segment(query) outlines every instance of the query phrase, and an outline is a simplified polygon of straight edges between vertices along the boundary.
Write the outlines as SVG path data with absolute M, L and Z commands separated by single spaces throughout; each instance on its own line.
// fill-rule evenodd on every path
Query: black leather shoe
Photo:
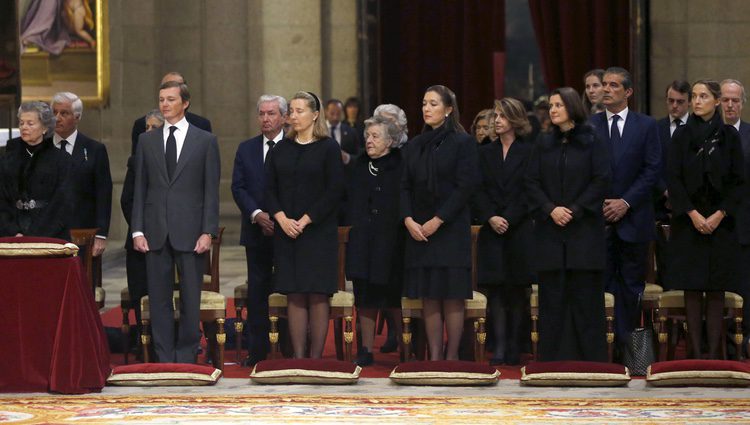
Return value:
M 380 348 L 380 352 L 383 353 L 388 353 L 395 352 L 398 348 L 398 343 L 395 338 L 388 338 L 385 342 Z
M 374 359 L 373 354 L 363 347 L 361 351 L 359 352 L 355 361 L 355 365 L 356 364 L 361 367 L 370 366 L 374 363 Z

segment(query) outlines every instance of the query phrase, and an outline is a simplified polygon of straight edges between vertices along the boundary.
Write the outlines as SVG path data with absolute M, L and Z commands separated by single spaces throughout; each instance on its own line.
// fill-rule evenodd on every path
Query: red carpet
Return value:
M 372 378 L 387 378 L 391 371 L 399 362 L 399 356 L 398 352 L 383 354 L 379 352 L 379 347 L 385 342 L 386 334 L 385 329 L 382 335 L 376 335 L 374 354 L 375 361 L 374 365 L 362 369 L 361 377 Z M 236 350 L 225 350 L 225 361 L 224 376 L 230 378 L 244 378 L 249 377 L 251 367 L 242 367 L 236 364 Z M 122 315 L 120 307 L 115 307 L 101 314 L 104 326 L 120 329 L 122 322 Z M 498 366 L 502 379 L 520 379 L 520 366 Z M 335 359 L 335 351 L 333 339 L 333 325 L 329 329 L 324 358 Z M 124 354 L 112 353 L 111 360 L 114 366 L 124 364 Z M 227 318 L 235 318 L 233 299 L 229 298 L 227 302 Z M 134 313 L 131 311 L 130 324 L 135 323 Z M 226 333 L 234 333 L 234 329 L 227 328 Z M 240 358 L 248 356 L 245 350 Z M 129 356 L 130 362 L 134 362 L 134 356 Z M 356 357 L 356 344 L 352 354 Z M 204 357 L 200 356 L 198 361 L 205 361 Z M 203 346 L 205 350 L 205 340 Z

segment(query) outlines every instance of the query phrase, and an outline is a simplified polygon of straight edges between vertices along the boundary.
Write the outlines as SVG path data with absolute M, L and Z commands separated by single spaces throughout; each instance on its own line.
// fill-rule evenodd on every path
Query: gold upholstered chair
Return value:
M 352 356 L 354 301 L 353 293 L 346 291 L 345 265 L 346 245 L 348 241 L 350 226 L 338 226 L 338 250 L 337 271 L 338 291 L 330 297 L 330 316 L 334 324 L 334 336 L 336 353 L 338 360 L 352 361 Z M 269 310 L 270 330 L 269 334 L 270 346 L 270 359 L 281 357 L 279 345 L 279 319 L 287 317 L 287 296 L 279 293 L 272 293 L 269 297 Z
M 223 369 L 224 361 L 224 347 L 226 340 L 224 325 L 226 318 L 226 298 L 220 292 L 220 277 L 219 273 L 220 251 L 224 229 L 221 227 L 216 238 L 212 239 L 210 251 L 206 257 L 206 270 L 204 274 L 200 305 L 200 319 L 208 346 L 208 356 L 216 368 Z M 150 316 L 148 294 L 140 299 L 141 307 L 142 332 L 141 339 L 144 361 L 149 363 L 151 338 L 150 333 Z M 176 288 L 173 292 L 173 304 L 175 320 L 179 320 L 180 297 Z M 128 322 L 125 310 L 123 308 L 123 332 L 126 332 L 125 323 Z M 127 361 L 127 352 L 129 347 L 126 347 L 126 363 Z M 179 282 L 179 275 L 175 281 Z
M 674 359 L 675 347 L 679 338 L 673 333 L 678 333 L 682 330 L 688 339 L 689 335 L 686 331 L 684 291 L 680 290 L 670 290 L 662 293 L 659 298 L 658 314 L 659 328 L 658 338 L 659 342 L 659 361 Z M 743 298 L 738 294 L 731 292 L 725 292 L 724 318 L 729 319 L 734 325 L 733 341 L 735 345 L 738 361 L 742 355 L 741 347 L 743 338 L 742 324 L 743 318 Z M 726 340 L 727 329 L 725 320 L 722 329 L 722 341 Z M 722 343 L 722 357 L 727 358 L 726 344 Z M 670 321 L 676 325 L 668 326 Z M 682 322 L 682 326 L 677 325 Z
M 615 336 L 614 327 L 615 297 L 610 293 L 604 292 L 606 329 L 605 328 L 608 354 L 608 361 L 613 362 L 613 352 Z M 533 360 L 538 360 L 538 344 L 540 336 L 538 330 L 539 308 L 539 297 L 538 284 L 532 285 L 532 292 L 530 298 L 531 322 L 531 335 Z
M 465 320 L 473 320 L 473 329 L 474 353 L 475 361 L 480 362 L 484 362 L 485 350 L 486 332 L 485 328 L 487 305 L 487 299 L 485 295 L 477 291 L 477 239 L 481 226 L 475 225 L 471 227 L 471 262 L 472 298 L 465 301 Z M 402 314 L 403 330 L 402 337 L 404 354 L 403 357 L 405 361 L 409 361 L 411 356 L 412 326 L 413 319 L 422 319 L 422 313 L 423 307 L 421 299 L 413 299 L 404 297 L 401 301 L 402 307 Z

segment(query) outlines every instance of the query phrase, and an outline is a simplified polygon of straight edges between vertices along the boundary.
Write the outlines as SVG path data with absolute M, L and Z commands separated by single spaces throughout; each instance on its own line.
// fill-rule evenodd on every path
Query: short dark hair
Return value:
M 715 80 L 709 79 L 701 79 L 694 82 L 691 87 L 691 91 L 696 85 L 701 84 L 705 86 L 713 96 L 717 100 L 721 98 L 721 90 L 719 82 Z
M 188 87 L 186 84 L 175 81 L 168 81 L 160 85 L 159 91 L 169 88 L 175 87 L 179 88 L 181 98 L 183 102 L 188 102 L 190 99 L 190 95 Z
M 342 108 L 343 111 L 344 107 L 343 103 L 339 99 L 335 98 L 330 98 L 332 99 L 327 100 L 325 104 L 325 108 L 327 109 L 329 105 L 334 104 L 336 104 Z
M 577 125 L 581 125 L 585 123 L 587 119 L 587 114 L 580 97 L 579 93 L 571 87 L 561 87 L 553 90 L 550 94 L 550 98 L 554 95 L 559 95 L 565 107 L 570 119 Z
M 665 90 L 665 95 L 671 89 L 679 93 L 686 94 L 688 97 L 688 101 L 691 101 L 692 96 L 691 87 L 687 81 L 683 80 L 674 80 L 667 86 Z
M 614 67 L 610 67 L 605 70 L 604 74 L 613 74 L 620 75 L 623 79 L 622 84 L 625 90 L 632 88 L 633 84 L 631 75 L 629 71 L 624 68 L 615 66 Z

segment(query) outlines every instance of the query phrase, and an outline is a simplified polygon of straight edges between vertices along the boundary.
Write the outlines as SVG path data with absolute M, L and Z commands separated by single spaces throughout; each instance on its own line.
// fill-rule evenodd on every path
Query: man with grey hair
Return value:
M 247 303 L 247 313 L 249 356 L 246 361 L 250 366 L 265 359 L 269 350 L 268 334 L 270 325 L 268 319 L 268 297 L 271 291 L 272 261 L 273 257 L 272 238 L 274 231 L 274 223 L 265 208 L 263 197 L 265 190 L 265 159 L 272 148 L 284 138 L 283 127 L 287 118 L 288 107 L 287 102 L 283 97 L 274 95 L 262 95 L 257 102 L 257 118 L 262 134 L 241 143 L 238 148 L 235 159 L 231 186 L 234 199 L 241 212 L 242 217 L 240 245 L 245 246 L 248 278 Z
M 92 252 L 94 257 L 98 257 L 105 251 L 110 222 L 112 199 L 112 181 L 109 160 L 105 145 L 86 136 L 77 129 L 82 116 L 83 104 L 79 96 L 70 92 L 59 92 L 52 97 L 51 106 L 56 119 L 53 141 L 56 147 L 68 153 L 72 157 L 71 192 L 73 196 L 72 216 L 70 218 L 70 228 L 98 228 Z M 95 261 L 96 273 L 100 271 L 101 261 Z
M 741 260 L 742 274 L 740 279 L 741 285 L 738 291 L 745 301 L 743 311 L 744 318 L 743 323 L 745 338 L 743 345 L 745 351 L 744 355 L 750 354 L 750 302 L 746 301 L 750 299 L 750 183 L 746 182 L 743 186 L 740 204 L 736 220 L 737 231 L 741 249 Z M 740 81 L 733 79 L 726 79 L 721 82 L 721 95 L 720 100 L 725 124 L 734 126 L 740 136 L 744 158 L 746 176 L 750 176 L 750 124 L 740 118 L 746 98 L 744 86 Z

